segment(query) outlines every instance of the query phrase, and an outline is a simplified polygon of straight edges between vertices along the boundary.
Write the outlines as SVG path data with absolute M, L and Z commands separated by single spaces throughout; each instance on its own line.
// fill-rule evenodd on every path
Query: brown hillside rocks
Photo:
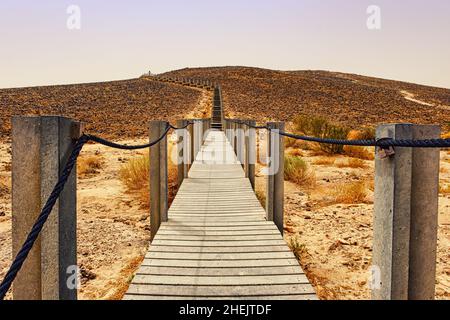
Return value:
M 146 79 L 135 79 L 131 80 L 77 85 L 55 86 L 0 90 L 0 138 L 4 138 L 10 134 L 10 118 L 14 115 L 62 115 L 78 119 L 87 123 L 87 130 L 91 133 L 100 135 L 109 138 L 124 138 L 147 135 L 147 121 L 154 119 L 165 119 L 172 121 L 183 117 L 197 107 L 202 97 L 202 91 L 195 89 L 163 83 Z
M 198 77 L 220 82 L 223 89 L 225 110 L 226 114 L 236 117 L 249 118 L 255 118 L 260 121 L 265 121 L 269 119 L 289 121 L 298 114 L 313 115 L 318 115 L 351 127 L 372 126 L 385 122 L 435 123 L 449 126 L 450 114 L 445 107 L 450 105 L 450 90 L 354 75 L 321 71 L 298 71 L 288 72 L 242 67 L 224 67 L 222 68 L 208 68 L 186 69 L 170 72 L 164 75 L 171 77 Z M 416 98 L 437 105 L 432 107 L 407 100 L 401 93 L 402 89 L 414 94 Z

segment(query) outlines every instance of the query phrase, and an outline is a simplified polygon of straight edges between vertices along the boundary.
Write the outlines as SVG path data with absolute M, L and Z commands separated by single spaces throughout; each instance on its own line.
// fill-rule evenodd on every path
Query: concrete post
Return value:
M 168 222 L 168 168 L 167 145 L 167 135 L 157 144 L 150 148 L 150 198 L 151 206 L 150 210 L 151 224 L 151 240 L 153 240 L 162 222 Z M 168 123 L 164 121 L 151 121 L 149 125 L 149 140 L 152 141 L 157 140 L 166 130 Z
M 232 142 L 233 140 L 232 146 L 233 144 L 233 149 L 237 157 L 238 151 L 237 135 L 238 129 L 238 124 L 235 122 L 233 122 L 232 127 Z
M 249 179 L 252 186 L 253 190 L 255 190 L 255 176 L 256 154 L 256 130 L 253 128 L 247 126 L 246 135 L 245 133 L 246 144 L 245 148 L 246 152 L 246 167 L 245 169 L 246 175 Z M 252 126 L 256 126 L 256 121 L 249 120 L 247 123 Z
M 178 175 L 178 187 L 181 187 L 183 180 L 188 177 L 189 167 L 189 160 L 190 162 L 189 153 L 189 132 L 187 128 L 185 129 L 177 131 L 178 140 L 177 144 L 178 152 L 178 163 L 177 167 Z M 177 120 L 177 128 L 183 128 L 188 124 L 188 120 Z
M 205 140 L 206 138 L 206 133 L 208 130 L 208 119 L 203 119 L 202 122 L 202 138 L 201 136 L 202 143 L 202 145 Z
M 435 293 L 436 258 L 438 209 L 439 169 L 439 149 L 432 149 L 395 148 L 395 155 L 382 159 L 378 156 L 376 160 L 375 171 L 375 204 L 373 258 L 374 270 L 379 270 L 378 279 L 374 283 L 372 294 L 373 299 L 382 300 L 434 299 Z M 378 127 L 377 132 L 377 138 L 409 139 L 424 139 L 439 138 L 440 130 L 438 126 L 423 126 L 407 124 L 391 124 Z
M 237 135 L 236 140 L 237 138 L 237 157 L 241 164 L 243 169 L 245 169 L 245 157 L 246 153 L 245 146 L 245 125 L 240 121 L 241 122 L 237 124 Z
M 189 151 L 189 168 L 191 168 L 193 163 L 194 163 L 195 158 L 194 151 L 194 129 L 195 123 L 193 119 L 190 119 L 192 120 L 188 120 L 192 123 L 188 128 L 188 132 L 189 132 L 188 138 L 189 142 L 188 141 L 189 147 L 188 145 Z
M 200 119 L 196 119 L 198 120 L 194 120 L 194 133 L 193 137 L 194 137 L 193 141 L 194 149 L 194 160 L 196 159 L 199 152 L 203 143 L 203 121 Z
M 266 199 L 266 207 L 268 220 L 274 222 L 283 235 L 284 229 L 284 153 L 284 138 L 277 133 L 280 131 L 284 131 L 285 126 L 284 122 L 276 122 L 267 124 L 270 129 L 272 129 L 272 132 L 268 134 L 268 143 L 267 148 L 268 158 L 270 162 L 269 165 L 267 178 Z
M 414 149 L 413 154 L 412 181 L 411 228 L 409 286 L 409 300 L 434 300 L 435 296 L 436 274 L 437 244 L 438 220 L 439 190 L 440 156 L 440 149 Z M 441 130 L 439 126 L 427 125 L 413 126 L 413 138 L 418 140 L 421 139 L 436 139 L 440 138 Z
M 52 116 L 42 117 L 13 117 L 12 122 L 12 247 L 14 256 L 18 253 L 61 174 L 72 151 L 75 141 L 79 136 L 73 136 L 74 128 L 80 124 L 68 118 Z M 41 233 L 17 277 L 13 286 L 13 296 L 15 300 L 77 300 L 77 295 L 76 281 L 68 281 L 76 275 L 77 258 L 76 251 L 76 168 L 75 167 Z

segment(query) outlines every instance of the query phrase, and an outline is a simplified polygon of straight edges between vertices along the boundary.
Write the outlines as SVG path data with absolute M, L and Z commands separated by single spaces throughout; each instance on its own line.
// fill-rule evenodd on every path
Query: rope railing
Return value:
M 277 133 L 282 136 L 298 140 L 313 142 L 324 144 L 328 144 L 350 146 L 373 147 L 387 148 L 392 147 L 422 148 L 450 148 L 450 139 L 427 139 L 423 140 L 409 139 L 393 139 L 389 138 L 362 140 L 353 140 L 335 139 L 314 137 L 294 134 L 282 131 L 275 131 L 267 126 L 254 126 L 245 121 L 226 119 L 226 121 L 247 126 L 254 129 L 263 129 Z
M 143 145 L 132 146 L 115 143 L 93 135 L 87 134 L 83 134 L 76 142 L 61 175 L 58 180 L 49 197 L 21 248 L 15 258 L 0 285 L 0 300 L 3 300 L 22 267 L 48 219 L 69 178 L 79 156 L 85 144 L 89 142 L 95 142 L 108 147 L 124 150 L 137 150 L 149 148 L 161 142 L 167 135 L 171 129 L 176 130 L 183 130 L 194 123 L 190 122 L 181 129 L 169 124 L 162 135 L 157 139 L 147 144 Z

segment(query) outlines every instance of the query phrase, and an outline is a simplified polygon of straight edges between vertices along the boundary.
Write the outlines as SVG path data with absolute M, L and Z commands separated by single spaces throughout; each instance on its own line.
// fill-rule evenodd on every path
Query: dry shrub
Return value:
M 289 246 L 292 251 L 296 257 L 299 261 L 301 260 L 303 255 L 306 254 L 308 254 L 305 244 L 300 242 L 300 240 L 296 237 L 291 237 L 289 241 Z
M 320 157 L 316 159 L 315 159 L 313 163 L 315 165 L 326 166 L 330 166 L 334 164 L 336 160 L 334 157 Z
M 310 186 L 308 187 L 314 186 L 316 181 L 315 178 L 315 174 L 313 170 L 309 166 L 302 158 L 288 155 L 285 157 L 284 170 L 284 176 L 286 180 L 293 182 L 301 186 Z
M 129 191 L 136 191 L 141 190 L 145 188 L 148 189 L 149 183 L 149 168 L 150 164 L 149 155 L 145 154 L 146 155 L 136 157 L 131 159 L 121 167 L 119 174 L 121 180 L 125 185 Z
M 355 158 L 349 158 L 344 161 L 340 161 L 336 162 L 336 167 L 341 168 L 366 168 L 367 166 L 365 162 L 363 160 Z
M 321 138 L 334 139 L 347 139 L 350 130 L 348 128 L 334 124 L 323 118 L 319 117 L 299 116 L 294 119 L 294 130 L 298 133 L 312 136 Z M 319 148 L 323 151 L 329 154 L 343 154 L 344 150 L 343 146 L 339 145 L 327 144 L 319 144 Z
M 351 130 L 348 134 L 347 138 L 350 140 L 372 140 L 376 138 L 376 134 L 375 129 L 371 128 L 365 128 L 361 130 Z
M 447 185 L 441 184 L 439 188 L 439 193 L 442 195 L 450 195 L 450 185 Z
M 367 197 L 368 193 L 367 187 L 365 182 L 352 182 L 348 183 L 345 183 L 338 185 L 334 188 L 333 195 L 334 201 L 337 203 L 346 204 L 350 204 L 363 203 Z
M 296 146 L 296 144 L 297 140 L 292 138 L 286 137 L 284 141 L 285 143 L 285 148 L 292 148 Z
M 150 158 L 148 152 L 144 155 L 140 156 L 131 159 L 121 167 L 119 174 L 122 182 L 126 187 L 128 191 L 138 195 L 143 208 L 150 208 L 149 176 L 150 174 Z M 172 202 L 178 189 L 177 176 L 177 168 L 171 161 L 169 156 L 168 171 L 168 178 L 169 206 Z M 172 144 L 169 144 L 169 148 L 168 155 L 172 154 L 171 153 Z
M 104 159 L 100 156 L 88 155 L 90 156 L 82 156 L 78 158 L 77 163 L 77 170 L 80 176 L 82 177 L 99 173 L 99 170 L 103 167 L 104 161 Z
M 375 160 L 374 148 L 354 146 L 344 146 L 344 153 L 349 156 L 355 158 L 366 160 Z M 347 137 L 348 140 L 370 140 L 375 138 L 375 129 L 367 128 L 362 130 L 354 130 L 350 131 Z
M 344 146 L 344 153 L 349 156 L 355 158 L 366 160 L 374 160 L 375 158 L 375 154 L 373 149 L 365 147 L 351 146 Z

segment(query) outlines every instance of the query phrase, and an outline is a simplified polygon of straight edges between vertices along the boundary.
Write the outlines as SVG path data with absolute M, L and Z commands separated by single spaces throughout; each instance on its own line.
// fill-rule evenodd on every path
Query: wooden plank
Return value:
M 202 235 L 198 236 L 182 235 L 166 235 L 157 233 L 159 234 L 155 238 L 155 240 L 159 240 L 163 241 L 163 240 L 186 241 L 222 241 L 226 242 L 231 241 L 248 241 L 253 240 L 257 241 L 272 240 L 279 240 L 281 236 L 277 235 L 246 235 L 248 236 L 241 235 L 235 236 L 237 235 L 223 236 L 212 236 Z
M 280 239 L 281 240 L 249 240 L 247 241 L 243 240 L 233 241 L 229 241 L 225 243 L 222 241 L 193 241 L 171 240 L 161 240 L 157 239 L 152 242 L 152 244 L 162 246 L 185 246 L 208 247 L 232 247 L 255 246 L 272 246 L 285 245 L 284 241 Z
M 174 296 L 205 297 L 203 298 L 231 296 L 238 297 L 267 296 L 288 295 L 295 295 L 314 294 L 314 290 L 310 284 L 271 285 L 230 286 L 189 286 L 143 285 L 138 285 L 132 284 L 129 289 L 128 294 L 153 295 L 163 295 Z
M 165 229 L 163 230 L 159 230 L 158 235 L 169 235 L 192 236 L 238 236 L 261 235 L 275 235 L 279 236 L 279 231 L 271 229 L 253 230 L 234 230 L 236 231 L 226 229 L 221 231 L 216 231 L 196 230 L 183 230 Z
M 263 267 L 286 266 L 294 266 L 299 267 L 299 262 L 295 259 L 280 259 L 258 260 L 221 261 L 215 261 L 178 260 L 152 259 L 144 259 L 142 266 L 148 266 L 171 267 L 185 267 L 208 268 L 226 268 L 233 267 L 231 268 L 239 267 L 243 268 L 250 267 Z
M 144 284 L 175 285 L 184 285 L 207 286 L 239 286 L 260 285 L 283 284 L 309 284 L 308 278 L 304 275 L 289 275 L 249 276 L 212 277 L 194 277 L 172 276 L 146 275 L 137 274 L 133 280 L 133 284 Z
M 209 300 L 219 300 L 217 301 L 226 300 L 283 300 L 292 300 L 296 301 L 301 300 L 312 300 L 310 301 L 319 300 L 315 294 L 293 295 L 279 295 L 275 296 L 271 295 L 267 296 L 245 296 L 241 297 L 235 296 L 218 296 L 214 297 L 204 296 L 200 297 L 184 296 L 166 296 L 134 295 L 129 295 L 127 294 L 124 299 L 125 300 L 137 301 L 141 300 L 145 301 L 160 300 L 189 300 L 193 301 L 198 300 L 203 300 L 206 298 Z
M 246 260 L 250 259 L 255 260 L 278 259 L 293 258 L 294 256 L 292 252 L 271 252 L 249 253 L 189 253 L 185 252 L 181 253 L 167 252 L 155 252 L 151 251 L 144 256 L 148 259 L 159 259 L 182 260 L 219 260 L 223 261 L 228 260 Z
M 245 276 L 258 275 L 262 276 L 265 275 L 280 275 L 299 274 L 303 274 L 303 271 L 299 268 L 295 266 L 291 266 L 269 267 L 271 268 L 262 267 L 240 268 L 242 267 L 230 268 L 193 268 L 171 267 L 158 267 L 144 266 L 138 270 L 138 274 L 145 275 L 191 276 Z
M 199 252 L 208 253 L 247 253 L 270 252 L 292 252 L 287 246 L 259 246 L 251 247 L 253 246 L 241 247 L 202 247 L 170 246 L 162 246 L 152 245 L 149 252 L 182 252 L 201 253 Z
M 190 232 L 198 232 L 196 231 L 205 232 L 223 232 L 230 231 L 228 232 L 239 231 L 243 232 L 248 231 L 252 231 L 256 232 L 261 231 L 261 232 L 278 230 L 272 225 L 259 225 L 229 226 L 231 225 L 223 226 L 197 226 L 175 225 L 169 226 L 163 226 L 160 228 L 160 232 L 181 232 L 185 231 Z

